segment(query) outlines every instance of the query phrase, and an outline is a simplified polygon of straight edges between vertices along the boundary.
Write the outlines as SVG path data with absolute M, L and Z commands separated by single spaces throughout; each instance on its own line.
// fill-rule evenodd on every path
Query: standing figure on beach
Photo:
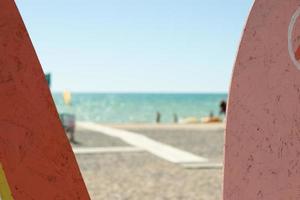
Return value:
M 161 115 L 160 112 L 157 112 L 156 115 L 156 123 L 160 123 L 161 119 Z
M 177 124 L 178 122 L 178 117 L 176 113 L 173 114 L 174 123 Z
M 224 114 L 225 115 L 226 114 L 226 110 L 227 104 L 225 100 L 222 100 L 220 103 L 219 108 L 220 106 L 220 114 Z
M 214 118 L 214 114 L 213 111 L 210 111 L 209 118 L 212 119 Z

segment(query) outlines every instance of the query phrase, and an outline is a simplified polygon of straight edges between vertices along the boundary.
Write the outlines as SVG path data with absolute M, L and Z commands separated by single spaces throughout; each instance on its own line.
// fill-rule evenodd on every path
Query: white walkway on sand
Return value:
M 206 162 L 208 163 L 194 163 L 182 164 L 183 167 L 187 169 L 223 169 L 223 164 L 221 163 L 212 163 Z
M 73 152 L 76 154 L 91 154 L 108 153 L 115 153 L 122 152 L 120 153 L 127 152 L 139 152 L 144 151 L 143 149 L 135 147 L 83 147 L 85 148 L 79 147 L 73 147 Z
M 131 145 L 140 149 L 143 149 L 161 158 L 174 163 L 184 164 L 193 163 L 200 163 L 209 161 L 205 158 L 196 155 L 176 148 L 169 145 L 164 144 L 149 138 L 141 134 L 136 133 L 112 128 L 89 122 L 78 122 L 77 125 L 82 128 L 93 131 L 101 133 L 109 136 L 118 138 Z

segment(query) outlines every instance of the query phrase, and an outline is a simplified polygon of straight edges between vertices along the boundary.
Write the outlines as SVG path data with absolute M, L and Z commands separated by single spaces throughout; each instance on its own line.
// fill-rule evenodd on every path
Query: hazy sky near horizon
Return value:
M 114 0 L 91 0 L 87 1 L 77 0 L 29 0 L 25 1 L 15 0 L 22 15 L 45 72 L 52 72 L 52 91 L 59 91 L 68 90 L 80 92 L 227 92 L 229 85 L 234 61 L 243 28 L 253 0 Z

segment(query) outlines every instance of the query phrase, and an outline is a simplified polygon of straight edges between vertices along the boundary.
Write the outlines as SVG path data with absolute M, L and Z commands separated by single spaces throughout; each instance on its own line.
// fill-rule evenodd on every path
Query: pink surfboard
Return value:
M 226 132 L 225 158 L 223 200 L 252 200 L 256 199 L 271 200 L 295 200 L 300 199 L 300 0 L 256 0 L 252 9 L 243 34 L 236 61 L 230 90 Z

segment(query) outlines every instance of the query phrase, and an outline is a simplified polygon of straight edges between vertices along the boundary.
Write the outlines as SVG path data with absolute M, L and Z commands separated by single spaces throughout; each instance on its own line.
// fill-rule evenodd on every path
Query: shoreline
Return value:
M 212 123 L 206 124 L 202 123 L 196 124 L 176 124 L 168 123 L 164 124 L 146 123 L 126 123 L 122 124 L 114 123 L 96 123 L 101 125 L 119 129 L 158 129 L 177 130 L 183 129 L 186 130 L 221 130 L 219 129 L 224 130 L 226 125 L 226 124 L 222 122 L 223 123 Z

